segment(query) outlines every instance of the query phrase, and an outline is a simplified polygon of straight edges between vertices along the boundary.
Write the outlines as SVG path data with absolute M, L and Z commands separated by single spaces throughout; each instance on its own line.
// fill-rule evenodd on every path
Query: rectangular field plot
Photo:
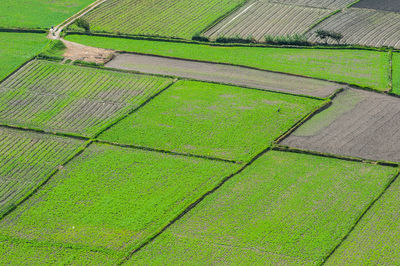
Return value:
M 389 47 L 400 48 L 400 40 L 398 34 L 400 30 L 400 14 L 394 12 L 380 11 L 370 9 L 356 8 L 349 8 L 325 20 L 312 30 L 308 35 L 310 41 L 322 43 L 325 41 L 319 39 L 316 34 L 316 31 L 320 29 L 332 31 L 343 34 L 343 37 L 340 43 L 378 47 L 387 46 Z M 328 43 L 336 43 L 335 41 L 329 40 Z
M 392 62 L 392 92 L 396 94 L 400 95 L 400 53 L 393 53 Z
M 394 168 L 385 167 L 301 154 L 277 152 L 273 151 L 265 154 L 238 175 L 233 177 L 214 193 L 210 195 L 148 245 L 134 255 L 129 262 L 133 265 L 164 264 L 173 265 L 222 265 L 239 264 L 244 265 L 263 264 L 267 261 L 271 265 L 308 265 L 320 263 L 349 231 L 362 213 L 381 192 L 394 177 L 398 170 Z
M 379 90 L 384 90 L 388 88 L 389 78 L 389 56 L 387 52 L 383 52 L 367 50 L 345 49 L 317 49 L 254 47 L 237 47 L 215 46 L 200 44 L 165 42 L 160 42 L 145 40 L 137 40 L 118 38 L 109 38 L 93 36 L 75 35 L 69 35 L 65 38 L 69 40 L 91 46 L 126 51 L 198 60 L 247 66 L 265 70 L 277 71 L 284 73 L 289 73 L 328 80 L 348 83 L 368 87 Z
M 14 206 L 23 199 L 39 185 L 43 182 L 56 170 L 58 166 L 63 164 L 67 159 L 75 154 L 79 148 L 83 145 L 82 141 L 72 139 L 15 130 L 0 128 L 0 217 L 8 210 Z
M 105 32 L 135 35 L 145 35 L 175 37 L 190 39 L 192 36 L 201 31 L 220 17 L 233 9 L 245 0 L 199 0 L 195 1 L 191 0 L 166 0 L 162 1 L 146 0 L 110 0 L 102 4 L 97 8 L 83 17 L 91 24 L 91 31 L 98 32 Z
M 357 1 L 358 0 L 270 0 L 268 1 L 273 2 L 280 3 L 290 5 L 304 6 L 311 7 L 323 8 L 335 10 L 344 8 L 348 6 Z
M 383 160 L 400 162 L 400 99 L 398 98 L 376 93 L 358 90 L 346 90 L 335 98 L 331 107 L 316 115 L 295 131 L 287 138 L 283 140 L 281 144 L 292 147 L 320 152 L 350 156 L 373 160 Z
M 372 0 L 361 0 L 352 7 L 363 8 L 365 8 L 381 10 L 397 12 L 400 12 L 400 2 L 397 0 L 378 0 L 380 1 Z
M 116 143 L 136 145 L 171 151 L 214 157 L 231 160 L 247 161 L 270 145 L 273 140 L 281 135 L 303 117 L 314 109 L 324 103 L 323 101 L 293 96 L 229 86 L 189 81 L 181 81 L 175 84 L 137 112 L 129 116 L 99 136 L 100 139 Z
M 10 74 L 21 65 L 28 60 L 39 53 L 46 45 L 49 42 L 45 35 L 46 34 L 24 33 L 14 33 L 0 32 L 0 82 Z
M 115 120 L 124 115 L 170 84 L 170 79 L 141 75 L 137 75 L 66 65 L 43 61 L 32 61 L 6 80 L 0 86 L 0 123 L 10 125 L 40 129 L 45 131 L 67 133 L 91 137 Z
M 59 246 L 52 246 L 47 244 L 27 243 L 19 241 L 4 239 L 0 239 L 0 264 L 3 265 L 114 265 L 118 262 L 112 255 L 98 251 L 92 251 L 85 249 L 75 249 Z
M 398 217 L 400 212 L 400 205 L 399 201 L 400 193 L 400 183 L 397 179 L 385 193 L 373 206 L 360 221 L 347 238 L 330 258 L 327 262 L 327 265 L 400 265 L 400 221 Z
M 266 36 L 283 36 L 299 34 L 303 34 L 314 24 L 332 12 L 331 10 L 297 6 L 293 6 L 257 0 L 258 1 L 251 1 L 247 4 L 223 20 L 215 26 L 205 32 L 204 35 L 214 40 L 220 37 L 232 37 L 253 38 L 259 42 L 264 42 Z
M 198 62 L 169 58 L 165 58 L 158 56 L 153 56 L 134 54 L 117 54 L 113 59 L 104 66 L 113 68 L 137 71 L 145 73 L 168 75 L 193 79 L 204 81 L 216 82 L 225 84 L 283 92 L 295 94 L 326 98 L 334 94 L 339 89 L 343 87 L 343 85 L 333 83 L 319 80 L 288 75 L 247 68 L 243 67 L 205 62 Z
M 158 232 L 179 214 L 206 192 L 215 187 L 221 180 L 237 170 L 240 166 L 236 164 L 150 152 L 101 144 L 93 144 L 61 170 L 41 189 L 0 222 L 0 236 L 11 238 L 16 238 L 22 241 L 34 241 L 40 243 L 57 244 L 79 248 L 84 248 L 118 254 L 119 258 L 132 250 Z
M 55 26 L 62 22 L 88 5 L 96 1 L 94 0 L 33 0 L 16 1 L 14 0 L 1 0 L 0 11 L 0 28 L 50 28 L 51 26 Z

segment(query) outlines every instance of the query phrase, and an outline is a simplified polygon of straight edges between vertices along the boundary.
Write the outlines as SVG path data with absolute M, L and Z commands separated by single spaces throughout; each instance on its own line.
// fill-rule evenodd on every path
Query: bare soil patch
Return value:
M 400 12 L 400 1 L 398 0 L 378 0 L 380 1 L 374 0 L 362 0 L 359 2 L 352 6 L 358 8 L 367 8 L 372 9 L 389 11 L 396 12 Z
M 232 85 L 243 86 L 268 90 L 320 97 L 328 97 L 333 94 L 336 90 L 342 87 L 342 85 L 324 81 L 282 74 L 236 66 L 203 62 L 198 62 L 176 59 L 153 56 L 130 54 L 118 54 L 105 66 L 107 67 L 137 71 L 147 73 L 169 75 L 205 81 L 218 82 Z
M 400 99 L 398 98 L 376 93 L 358 90 L 349 89 L 338 95 L 335 99 L 331 107 L 315 116 L 298 129 L 287 138 L 282 141 L 281 144 L 297 148 L 327 153 L 358 157 L 373 160 L 383 160 L 400 162 Z M 353 106 L 344 111 L 342 106 Z
M 105 63 L 111 60 L 115 52 L 113 50 L 91 47 L 68 41 L 62 40 L 67 48 L 63 56 L 67 59 L 69 59 L 73 61 L 78 60 L 89 62 L 99 63 L 100 64 Z

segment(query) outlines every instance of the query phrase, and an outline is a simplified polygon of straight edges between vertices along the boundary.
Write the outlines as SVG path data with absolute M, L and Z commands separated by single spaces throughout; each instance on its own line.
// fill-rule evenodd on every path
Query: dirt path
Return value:
M 281 144 L 291 147 L 326 153 L 350 156 L 373 160 L 383 160 L 396 162 L 400 162 L 400 100 L 399 98 L 377 93 L 350 89 L 341 93 L 335 98 L 331 107 L 315 116 L 299 128 L 287 138 L 282 141 Z
M 333 94 L 336 90 L 342 87 L 341 85 L 329 82 L 283 74 L 276 73 L 243 67 L 205 62 L 199 62 L 155 56 L 132 54 L 118 54 L 105 66 L 113 68 L 137 71 L 145 73 L 160 74 L 180 77 L 194 79 L 203 81 L 218 82 L 233 85 L 249 87 L 282 92 L 319 97 L 328 97 Z

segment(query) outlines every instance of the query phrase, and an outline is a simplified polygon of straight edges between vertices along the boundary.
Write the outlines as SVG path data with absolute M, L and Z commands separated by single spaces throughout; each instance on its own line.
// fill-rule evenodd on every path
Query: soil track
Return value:
M 161 57 L 133 54 L 118 54 L 105 66 L 113 68 L 136 71 L 147 73 L 168 75 L 206 81 L 223 83 L 233 85 L 250 87 L 282 92 L 319 97 L 328 97 L 333 94 L 336 90 L 342 87 L 342 85 L 324 81 L 265 71 L 236 66 L 203 62 L 199 62 Z
M 349 89 L 338 95 L 335 99 L 331 107 L 315 116 L 295 131 L 287 138 L 282 141 L 281 144 L 296 148 L 321 152 L 326 153 L 337 154 L 373 160 L 380 160 L 400 162 L 400 99 L 382 94 L 358 90 Z
M 362 0 L 359 2 L 352 6 L 358 8 L 367 8 L 372 9 L 389 11 L 396 12 L 400 12 L 400 1 L 398 0 L 378 0 L 380 1 L 374 0 Z

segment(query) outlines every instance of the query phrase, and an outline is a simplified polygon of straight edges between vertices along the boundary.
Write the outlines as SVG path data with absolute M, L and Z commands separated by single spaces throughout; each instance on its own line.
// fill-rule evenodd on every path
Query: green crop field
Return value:
M 0 81 L 4 79 L 8 75 L 29 59 L 38 54 L 49 42 L 46 38 L 44 34 L 22 33 L 14 33 L 0 32 Z
M 227 176 L 234 172 L 239 166 L 235 164 L 149 152 L 134 149 L 111 146 L 104 144 L 92 144 L 88 149 L 59 172 L 28 201 L 0 221 L 0 234 L 7 239 L 17 239 L 50 246 L 57 244 L 90 250 L 96 250 L 106 253 L 122 256 L 148 239 L 165 226 L 189 205 Z
M 244 2 L 244 0 L 199 0 L 195 1 L 189 0 L 182 0 L 178 1 L 172 0 L 157 1 L 153 0 L 109 0 L 83 17 L 91 24 L 91 31 L 98 32 L 105 32 L 121 34 L 163 36 L 182 38 L 190 39 L 193 35 L 200 32 L 216 20 L 236 7 Z
M 74 155 L 83 143 L 77 140 L 58 137 L 14 130 L 0 127 L 0 217 L 28 195 L 49 177 L 52 173 L 70 157 Z
M 21 69 L 17 73 L 6 80 L 0 86 L 0 123 L 10 125 L 33 128 L 53 132 L 70 133 L 76 135 L 93 136 L 114 121 L 138 106 L 171 83 L 170 79 L 154 77 L 155 76 L 137 75 L 61 64 L 34 60 Z
M 189 81 L 180 81 L 161 94 L 151 102 L 101 135 L 100 139 L 116 143 L 131 144 L 159 149 L 240 161 L 247 161 L 270 145 L 272 141 L 278 137 L 291 127 L 304 116 L 323 103 L 323 101 L 294 96 L 222 85 Z
M 392 92 L 396 94 L 400 95 L 400 54 L 398 53 L 393 53 L 392 64 Z
M 111 254 L 81 249 L 74 249 L 66 247 L 56 246 L 49 246 L 15 240 L 0 239 L 0 264 L 5 265 L 61 265 L 59 264 L 68 265 L 110 265 L 116 260 Z
M 308 155 L 272 151 L 265 154 L 241 173 L 230 180 L 216 192 L 207 198 L 159 237 L 136 254 L 130 262 L 134 265 L 165 264 L 173 265 L 180 264 L 205 265 L 232 264 L 262 264 L 266 262 L 276 265 L 310 265 L 320 263 L 348 232 L 364 210 L 377 197 L 396 175 L 398 169 Z
M 88 36 L 74 35 L 69 35 L 66 39 L 76 42 L 91 46 L 126 51 L 182 58 L 242 65 L 261 69 L 294 74 L 329 80 L 354 84 L 359 86 L 368 87 L 378 90 L 387 90 L 389 83 L 389 56 L 388 52 L 346 49 L 308 49 L 286 48 L 244 47 L 224 47 L 195 44 L 167 42 L 161 42 L 142 40 L 134 40 Z
M 400 265 L 400 230 L 400 222 L 398 218 L 400 211 L 399 196 L 400 198 L 400 180 L 397 180 L 387 191 L 382 197 L 363 218 L 336 252 L 332 255 L 328 261 L 327 265 Z
M 54 0 L 50 1 L 44 0 L 26 0 L 22 1 L 14 0 L 2 0 L 0 7 L 0 28 L 22 28 L 26 29 L 46 28 L 57 25 L 77 12 L 96 0 Z

